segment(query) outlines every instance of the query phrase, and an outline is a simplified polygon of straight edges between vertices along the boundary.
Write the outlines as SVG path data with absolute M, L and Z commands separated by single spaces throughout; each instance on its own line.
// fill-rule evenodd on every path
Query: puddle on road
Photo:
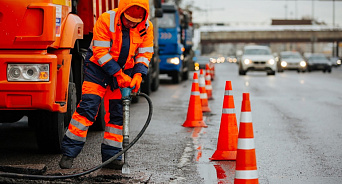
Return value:
M 212 141 L 208 140 L 206 128 L 200 127 L 196 127 L 192 129 L 191 136 L 193 140 L 194 149 L 195 155 L 195 160 L 200 177 L 204 179 L 204 183 L 212 183 L 227 184 L 234 183 L 235 171 L 235 161 L 210 161 L 209 159 L 215 151 L 217 145 L 217 141 Z M 204 116 L 204 120 L 206 123 L 210 123 L 210 119 Z

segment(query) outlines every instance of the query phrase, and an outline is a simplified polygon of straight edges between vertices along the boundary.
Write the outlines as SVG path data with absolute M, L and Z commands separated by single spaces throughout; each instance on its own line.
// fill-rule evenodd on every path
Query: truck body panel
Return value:
M 182 80 L 187 80 L 189 71 L 189 62 L 193 57 L 187 57 L 190 52 L 188 51 L 192 49 L 192 34 L 188 34 L 192 32 L 189 28 L 189 24 L 188 17 L 183 14 L 187 11 L 181 9 L 174 4 L 165 3 L 162 4 L 163 12 L 163 18 L 160 19 L 159 30 L 159 52 L 161 60 L 160 65 L 160 74 L 167 74 L 172 77 L 172 81 L 175 83 L 178 83 Z
M 83 63 L 85 54 L 91 43 L 93 28 L 98 17 L 106 11 L 117 8 L 119 0 L 15 0 L 3 2 L 0 8 L 0 118 L 0 123 L 11 123 L 20 120 L 22 116 L 28 116 L 29 126 L 35 127 L 38 146 L 41 150 L 56 152 L 60 151 L 60 144 L 77 104 L 80 100 L 83 80 Z M 150 64 L 150 77 L 152 81 L 156 78 L 156 70 L 159 73 L 159 58 L 155 57 Z M 98 130 L 104 130 L 105 124 L 103 118 L 98 118 L 94 124 Z M 99 112 L 99 117 L 105 113 L 102 106 Z M 150 3 L 161 3 L 157 0 L 151 1 Z M 155 21 L 154 15 L 150 17 Z M 151 82 L 147 86 L 151 88 Z M 154 69 L 157 65 L 158 70 Z

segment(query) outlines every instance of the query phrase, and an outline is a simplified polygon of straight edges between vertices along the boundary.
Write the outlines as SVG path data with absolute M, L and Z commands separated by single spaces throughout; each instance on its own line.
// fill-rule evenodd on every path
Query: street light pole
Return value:
M 333 27 L 335 27 L 335 0 L 333 0 Z

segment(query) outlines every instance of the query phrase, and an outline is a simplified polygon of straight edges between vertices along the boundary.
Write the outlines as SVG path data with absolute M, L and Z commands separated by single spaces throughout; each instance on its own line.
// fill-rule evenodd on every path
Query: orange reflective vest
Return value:
M 126 69 L 130 69 L 134 67 L 134 65 L 141 63 L 148 68 L 151 57 L 152 59 L 153 49 L 153 24 L 148 20 L 149 8 L 149 0 L 129 0 L 125 1 L 120 1 L 118 8 L 103 13 L 97 20 L 93 30 L 93 47 L 92 45 L 93 55 L 90 60 L 104 69 L 107 74 L 112 75 L 122 69 L 117 62 L 120 54 L 122 42 L 122 27 L 121 16 L 126 9 L 133 5 L 137 5 L 145 8 L 146 14 L 142 22 L 141 22 L 134 28 L 130 28 L 130 44 L 129 53 L 125 64 L 122 68 Z

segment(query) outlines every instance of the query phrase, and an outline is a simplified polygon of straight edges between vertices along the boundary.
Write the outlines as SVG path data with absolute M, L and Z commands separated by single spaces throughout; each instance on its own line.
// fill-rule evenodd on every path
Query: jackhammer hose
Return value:
M 27 174 L 9 173 L 0 173 L 0 177 L 20 178 L 23 179 L 46 179 L 51 180 L 60 179 L 64 179 L 77 177 L 88 174 L 99 169 L 113 161 L 128 150 L 129 149 L 137 142 L 144 133 L 148 126 L 151 120 L 153 111 L 153 108 L 151 99 L 146 94 L 142 93 L 137 93 L 137 96 L 141 96 L 145 97 L 149 105 L 149 110 L 148 117 L 145 124 L 141 130 L 131 143 L 128 144 L 127 147 L 106 161 L 101 164 L 83 172 L 70 175 L 57 176 L 51 175 L 31 175 Z

